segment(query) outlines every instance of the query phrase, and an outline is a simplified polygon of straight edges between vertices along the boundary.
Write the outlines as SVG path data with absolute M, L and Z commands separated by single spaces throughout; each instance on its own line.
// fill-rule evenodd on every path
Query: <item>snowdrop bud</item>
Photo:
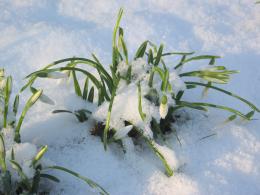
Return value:
M 46 103 L 51 105 L 55 105 L 54 101 L 52 100 L 47 96 L 46 96 L 43 92 L 39 98 L 40 101 L 44 103 Z M 37 91 L 37 89 L 31 86 L 31 89 L 32 93 L 36 93 Z
M 47 77 L 50 78 L 55 79 L 68 78 L 68 74 L 59 72 L 51 72 L 47 74 Z
M 114 134 L 114 139 L 119 140 L 117 139 L 121 139 L 125 137 L 126 137 L 126 136 L 133 127 L 133 125 L 130 125 L 126 126 L 116 131 L 115 136 Z
M 160 108 L 159 109 L 161 118 L 164 119 L 165 119 L 166 116 L 168 112 L 168 106 L 167 102 L 168 102 L 166 94 L 165 96 L 164 94 L 161 100 Z
M 54 101 L 47 96 L 43 94 L 42 94 L 39 99 L 41 100 L 39 101 L 41 101 L 48 104 L 53 105 L 55 105 Z

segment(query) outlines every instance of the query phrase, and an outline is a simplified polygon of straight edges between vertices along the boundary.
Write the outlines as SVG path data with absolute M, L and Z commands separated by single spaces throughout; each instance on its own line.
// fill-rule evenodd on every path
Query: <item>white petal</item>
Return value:
M 168 104 L 162 104 L 161 102 L 159 110 L 160 111 L 160 115 L 162 119 L 166 119 L 165 118 L 168 112 Z
M 133 125 L 129 125 L 127 126 L 126 126 L 116 131 L 115 135 L 114 136 L 114 137 L 116 140 L 121 139 L 125 137 L 126 137 L 126 136 L 133 127 Z
M 55 104 L 54 101 L 47 96 L 43 94 L 42 94 L 39 99 L 41 100 L 39 101 L 41 101 L 48 104 L 53 105 Z

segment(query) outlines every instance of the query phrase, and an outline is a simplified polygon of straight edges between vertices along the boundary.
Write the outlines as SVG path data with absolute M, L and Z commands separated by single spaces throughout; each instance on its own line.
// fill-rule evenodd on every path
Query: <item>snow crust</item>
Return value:
M 19 156 L 25 156 L 25 161 L 41 146 L 47 144 L 49 149 L 45 157 L 58 164 L 71 169 L 96 181 L 113 195 L 130 194 L 168 195 L 219 194 L 259 194 L 260 168 L 260 145 L 259 120 L 254 120 L 249 123 L 239 121 L 229 124 L 223 125 L 223 120 L 227 119 L 225 113 L 215 110 L 205 114 L 197 111 L 185 110 L 178 113 L 183 117 L 174 126 L 181 142 L 181 146 L 173 133 L 167 139 L 167 145 L 160 148 L 172 165 L 178 164 L 178 169 L 172 178 L 165 177 L 161 163 L 148 148 L 142 145 L 136 147 L 129 138 L 123 139 L 126 151 L 125 155 L 122 150 L 115 145 L 111 145 L 105 153 L 99 138 L 91 136 L 89 132 L 93 126 L 92 122 L 86 123 L 78 123 L 74 116 L 68 114 L 52 115 L 51 111 L 57 109 L 65 109 L 74 110 L 84 108 L 95 109 L 74 95 L 72 85 L 54 80 L 48 81 L 41 80 L 35 84 L 37 88 L 43 88 L 45 94 L 55 101 L 55 106 L 47 105 L 41 102 L 37 102 L 27 115 L 21 130 L 22 143 L 20 147 L 15 147 Z M 139 43 L 147 38 L 158 41 L 163 40 L 170 50 L 195 50 L 201 53 L 207 53 L 226 54 L 217 62 L 242 72 L 232 79 L 227 89 L 237 93 L 259 106 L 260 100 L 259 31 L 259 6 L 245 0 L 235 3 L 231 1 L 177 1 L 173 1 L 130 1 L 126 3 L 128 12 L 125 18 L 129 16 L 126 34 L 130 46 L 136 48 Z M 94 51 L 104 64 L 111 64 L 111 44 L 110 37 L 112 30 L 107 24 L 107 17 L 113 25 L 117 9 L 113 5 L 120 7 L 123 3 L 116 2 L 104 4 L 100 1 L 80 1 L 68 0 L 55 3 L 46 1 L 43 5 L 12 6 L 12 3 L 0 2 L 0 63 L 7 72 L 14 75 L 14 90 L 15 94 L 24 82 L 23 78 L 28 74 L 55 60 L 66 57 L 77 56 L 84 57 Z M 127 91 L 121 82 L 120 96 L 127 98 L 113 108 L 124 116 L 141 124 L 140 116 L 137 111 L 137 92 L 136 85 L 129 86 Z M 84 195 L 93 193 L 85 184 L 63 173 L 55 172 L 62 182 L 53 186 L 52 194 L 75 194 Z M 240 109 L 245 112 L 249 110 L 244 105 L 210 90 L 206 101 L 229 105 Z M 185 95 L 186 100 L 195 101 L 200 100 L 201 89 L 196 89 Z M 146 107 L 146 103 L 143 97 L 143 110 L 151 115 L 159 111 L 156 107 Z M 177 77 L 173 82 L 177 85 L 175 89 L 183 89 L 183 84 Z M 103 104 L 101 109 L 105 112 L 100 114 L 100 120 L 104 120 L 107 105 Z M 22 106 L 30 93 L 24 93 L 21 100 Z M 121 121 L 112 121 L 116 128 L 122 127 Z M 90 12 L 85 11 L 91 4 L 96 8 Z M 137 114 L 124 113 L 120 110 L 129 110 Z M 7 141 L 8 151 L 13 143 Z M 174 64 L 175 60 L 168 60 L 170 66 Z M 171 72 L 171 79 L 175 78 L 176 74 Z M 126 104 L 127 100 L 132 101 L 131 105 Z M 5 137 L 13 137 L 8 132 Z M 142 84 L 143 95 L 146 89 Z M 157 109 L 154 113 L 149 108 Z M 135 52 L 132 48 L 131 55 Z M 259 113 L 255 118 L 260 118 Z M 32 174 L 28 169 L 27 174 Z M 165 16 L 165 20 L 160 19 Z

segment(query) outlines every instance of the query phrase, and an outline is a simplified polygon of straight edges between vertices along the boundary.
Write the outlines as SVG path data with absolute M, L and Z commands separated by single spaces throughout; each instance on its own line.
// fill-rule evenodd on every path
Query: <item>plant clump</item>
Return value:
M 16 116 L 18 112 L 19 104 L 19 95 L 16 95 L 12 106 L 10 106 L 10 101 L 12 93 L 12 76 L 5 77 L 4 71 L 2 68 L 0 71 L 0 143 L 0 194 L 9 195 L 18 194 L 16 195 L 25 194 L 31 195 L 34 194 L 48 194 L 50 190 L 47 186 L 46 181 L 47 180 L 54 182 L 61 182 L 58 178 L 53 175 L 51 171 L 56 170 L 62 171 L 67 173 L 82 180 L 92 188 L 101 194 L 108 194 L 103 188 L 93 181 L 88 178 L 84 177 L 79 174 L 61 166 L 51 165 L 48 159 L 43 158 L 48 148 L 47 144 L 39 148 L 35 145 L 31 143 L 21 143 L 20 129 L 26 114 L 33 105 L 35 103 L 39 100 L 45 103 L 53 104 L 53 101 L 43 94 L 43 90 L 38 90 L 32 87 L 31 88 L 32 93 L 33 93 L 26 103 L 17 122 L 16 120 Z M 80 120 L 83 117 L 79 117 Z
M 108 69 L 103 66 L 97 57 L 93 53 L 91 59 L 79 57 L 67 58 L 56 61 L 46 66 L 42 69 L 32 73 L 27 76 L 28 81 L 21 91 L 32 87 L 37 78 L 73 78 L 75 93 L 80 97 L 90 103 L 96 105 L 96 109 L 83 108 L 87 117 L 79 118 L 80 113 L 76 111 L 64 111 L 75 114 L 81 123 L 90 118 L 95 119 L 96 123 L 90 134 L 101 137 L 105 151 L 109 144 L 114 142 L 122 144 L 125 138 L 136 139 L 143 140 L 147 145 L 162 162 L 165 168 L 165 171 L 168 176 L 172 176 L 174 167 L 168 163 L 166 156 L 164 156 L 160 146 L 164 144 L 165 135 L 174 131 L 172 125 L 176 120 L 176 113 L 179 109 L 186 108 L 206 111 L 210 108 L 220 109 L 231 113 L 228 121 L 235 120 L 238 116 L 246 120 L 251 120 L 255 112 L 260 111 L 255 105 L 243 98 L 235 94 L 216 86 L 228 83 L 231 75 L 239 72 L 234 70 L 228 70 L 225 66 L 217 65 L 217 60 L 221 56 L 209 55 L 194 55 L 194 52 L 165 52 L 163 44 L 157 46 L 149 40 L 144 41 L 137 50 L 132 60 L 130 59 L 124 37 L 124 30 L 120 25 L 120 21 L 124 10 L 120 9 L 113 33 L 112 46 L 112 62 Z M 209 90 L 214 90 L 230 96 L 239 100 L 246 104 L 250 109 L 248 113 L 243 113 L 234 108 L 216 104 L 203 102 L 190 102 L 184 99 L 184 94 L 197 87 L 201 87 L 204 89 L 203 94 L 206 95 Z M 206 67 L 202 69 L 196 69 L 187 72 L 183 71 L 183 67 L 197 61 L 206 62 Z M 171 56 L 179 57 L 179 61 L 174 65 L 173 64 L 167 65 L 164 59 Z M 94 69 L 92 71 L 77 67 L 81 64 L 87 65 Z M 84 83 L 79 82 L 77 78 L 77 74 L 81 74 L 85 76 Z M 53 111 L 56 113 L 60 111 Z

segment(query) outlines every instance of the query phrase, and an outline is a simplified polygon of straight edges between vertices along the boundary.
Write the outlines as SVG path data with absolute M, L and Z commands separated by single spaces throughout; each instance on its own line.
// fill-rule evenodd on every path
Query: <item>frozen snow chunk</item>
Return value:
M 37 147 L 34 145 L 30 143 L 23 143 L 19 144 L 15 144 L 13 148 L 15 156 L 15 159 L 19 164 L 29 160 L 33 159 L 37 153 Z M 11 160 L 11 148 L 8 152 L 7 150 L 7 155 Z

